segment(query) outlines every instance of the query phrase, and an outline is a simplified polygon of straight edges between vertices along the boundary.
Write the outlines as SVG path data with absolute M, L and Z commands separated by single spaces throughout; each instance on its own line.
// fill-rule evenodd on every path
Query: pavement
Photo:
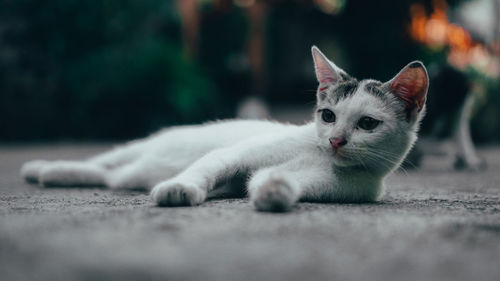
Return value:
M 256 212 L 246 198 L 214 199 L 196 207 L 159 208 L 154 205 L 146 193 L 100 189 L 44 188 L 24 183 L 18 174 L 22 162 L 33 159 L 81 159 L 110 148 L 109 144 L 77 144 L 0 145 L 0 280 L 300 280 L 500 280 L 500 147 L 481 148 L 478 153 L 487 160 L 489 169 L 480 173 L 451 171 L 452 161 L 438 157 L 425 158 L 422 170 L 397 171 L 387 180 L 387 193 L 378 204 L 332 204 L 300 203 L 290 213 L 274 214 Z

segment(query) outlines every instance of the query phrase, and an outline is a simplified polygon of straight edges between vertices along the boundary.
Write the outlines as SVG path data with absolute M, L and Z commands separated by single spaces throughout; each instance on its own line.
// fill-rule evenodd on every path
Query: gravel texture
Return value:
M 255 212 L 246 198 L 211 200 L 197 207 L 160 208 L 155 206 L 146 193 L 93 189 L 57 188 L 47 189 L 24 183 L 18 174 L 22 162 L 33 159 L 79 159 L 108 149 L 111 145 L 79 144 L 56 144 L 52 145 L 0 145 L 0 280 L 300 280 L 500 280 L 500 148 L 484 148 L 479 151 L 489 164 L 488 170 L 476 173 L 451 171 L 452 161 L 436 157 L 428 157 L 419 171 L 400 171 L 388 178 L 387 191 L 381 202 L 374 204 L 331 204 L 299 203 L 290 213 L 272 214 Z

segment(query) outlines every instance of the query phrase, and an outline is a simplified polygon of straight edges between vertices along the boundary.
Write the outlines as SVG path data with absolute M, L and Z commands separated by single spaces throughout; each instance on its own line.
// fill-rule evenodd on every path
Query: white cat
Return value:
M 135 141 L 83 162 L 67 161 L 31 161 L 22 166 L 21 173 L 28 182 L 38 182 L 45 186 L 89 186 L 102 185 L 112 188 L 152 188 L 151 194 L 154 201 L 160 206 L 197 205 L 205 201 L 208 193 L 218 185 L 239 173 L 249 174 L 247 186 L 251 202 L 260 211 L 286 211 L 299 200 L 335 202 L 371 202 L 380 199 L 384 189 L 384 178 L 399 166 L 417 138 L 419 123 L 423 115 L 428 83 L 427 71 L 421 62 L 412 62 L 404 68 L 390 81 L 383 83 L 373 80 L 357 80 L 352 78 L 325 57 L 318 48 L 313 47 L 312 51 L 318 81 L 317 104 L 314 113 L 314 121 L 301 126 L 264 121 L 229 120 L 194 126 L 168 128 L 145 139 Z

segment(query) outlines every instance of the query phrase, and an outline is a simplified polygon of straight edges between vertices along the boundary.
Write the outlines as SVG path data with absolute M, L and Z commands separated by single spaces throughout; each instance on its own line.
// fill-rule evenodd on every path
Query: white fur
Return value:
M 38 160 L 26 163 L 20 172 L 27 181 L 37 181 L 42 185 L 82 186 L 89 185 L 100 185 L 115 188 L 149 188 L 153 199 L 159 206 L 196 205 L 202 203 L 210 192 L 219 184 L 241 172 L 249 174 L 248 189 L 251 201 L 259 211 L 287 211 L 297 200 L 348 202 L 369 202 L 378 200 L 382 194 L 384 177 L 399 165 L 415 140 L 420 117 L 410 121 L 404 120 L 394 113 L 402 106 L 396 102 L 391 107 L 364 91 L 363 81 L 354 95 L 337 103 L 318 102 L 318 108 L 329 108 L 337 114 L 337 120 L 334 124 L 322 122 L 320 113 L 315 113 L 314 121 L 301 126 L 265 121 L 229 120 L 202 125 L 170 128 L 142 140 L 135 141 L 83 162 L 60 161 L 50 162 Z M 356 122 L 363 116 L 371 116 L 384 122 L 371 133 L 356 129 Z M 340 154 L 334 154 L 328 139 L 344 135 L 349 141 Z

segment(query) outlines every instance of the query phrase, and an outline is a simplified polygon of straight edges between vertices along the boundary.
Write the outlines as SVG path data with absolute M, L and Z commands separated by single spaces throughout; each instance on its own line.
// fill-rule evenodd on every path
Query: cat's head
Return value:
M 351 77 L 324 56 L 318 48 L 313 47 L 312 51 L 316 74 L 319 84 L 317 92 L 317 104 L 314 114 L 320 145 L 327 153 L 332 153 L 335 165 L 341 167 L 348 167 L 352 166 L 369 169 L 375 171 L 386 172 L 397 168 L 416 140 L 419 123 L 425 112 L 425 103 L 429 82 L 428 76 L 424 65 L 419 61 L 412 62 L 406 66 L 392 79 L 384 83 L 372 79 L 358 80 Z

